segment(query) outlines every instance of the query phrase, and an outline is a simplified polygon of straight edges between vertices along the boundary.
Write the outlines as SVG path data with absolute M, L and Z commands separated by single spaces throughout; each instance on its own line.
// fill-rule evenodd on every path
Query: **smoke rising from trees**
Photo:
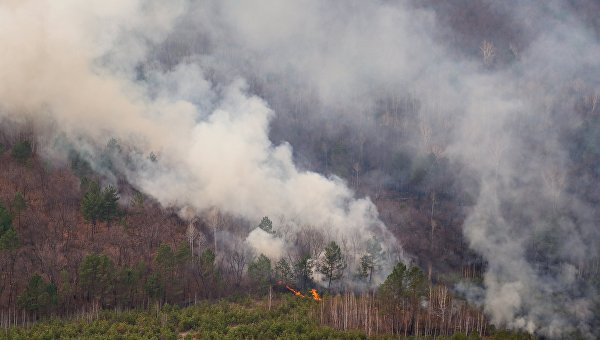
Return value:
M 319 155 L 309 145 L 311 136 L 337 136 L 342 125 L 356 139 L 356 181 L 389 182 L 375 170 L 359 166 L 368 157 L 388 158 L 402 148 L 415 158 L 428 155 L 451 164 L 451 176 L 468 199 L 463 230 L 471 248 L 486 260 L 484 306 L 494 322 L 555 336 L 576 328 L 591 337 L 597 325 L 593 308 L 599 294 L 580 274 L 588 261 L 598 257 L 597 167 L 598 127 L 587 122 L 598 113 L 600 54 L 597 27 L 564 1 L 501 3 L 481 1 L 497 20 L 482 38 L 473 32 L 449 41 L 447 32 L 462 30 L 448 22 L 441 10 L 410 2 L 318 1 L 285 2 L 181 1 L 61 1 L 6 1 L 0 8 L 0 42 L 4 52 L 0 57 L 0 117 L 13 120 L 34 120 L 38 126 L 52 125 L 56 132 L 43 143 L 48 157 L 64 157 L 55 146 L 63 138 L 93 161 L 98 146 L 106 144 L 108 135 L 132 147 L 126 159 L 115 160 L 115 165 L 132 183 L 167 206 L 189 206 L 198 213 L 213 208 L 257 223 L 264 216 L 283 217 L 295 228 L 310 224 L 336 240 L 359 234 L 364 246 L 374 233 L 389 252 L 398 244 L 379 219 L 375 205 L 367 198 L 358 198 L 331 168 L 313 166 Z M 381 124 L 394 127 L 398 138 L 387 139 Z M 592 161 L 585 171 L 575 165 Z M 157 155 L 157 162 L 148 158 L 150 151 Z

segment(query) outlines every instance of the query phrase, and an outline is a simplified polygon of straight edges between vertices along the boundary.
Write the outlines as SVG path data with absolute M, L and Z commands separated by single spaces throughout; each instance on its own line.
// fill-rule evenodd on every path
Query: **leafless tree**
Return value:
M 509 49 L 515 58 L 518 58 L 519 56 L 519 51 L 515 44 L 511 42 L 510 44 L 509 42 Z
M 432 136 L 432 130 L 430 126 L 423 122 L 421 122 L 419 126 L 420 131 L 424 147 L 427 149 L 429 148 Z
M 493 64 L 495 57 L 495 49 L 494 45 L 490 42 L 486 40 L 484 40 L 480 46 L 480 50 L 482 55 L 483 61 L 486 66 L 490 66 Z
M 325 245 L 326 241 L 325 235 L 318 229 L 312 226 L 304 226 L 295 234 L 295 244 L 298 255 L 300 257 L 308 255 L 312 258 L 317 258 L 323 249 Z
M 241 284 L 245 268 L 250 261 L 252 257 L 252 253 L 242 242 L 236 241 L 232 241 L 232 247 L 228 250 L 227 255 L 225 259 L 227 265 L 227 269 L 233 281 L 235 286 L 237 287 Z
M 590 107 L 590 111 L 589 112 L 590 114 L 595 112 L 595 111 L 598 106 L 599 101 L 600 103 L 600 92 L 596 92 L 586 97 L 586 101 L 588 102 L 588 106 Z
M 566 176 L 563 172 L 556 168 L 548 168 L 543 171 L 542 176 L 544 181 L 552 196 L 553 202 L 553 210 L 556 211 L 559 199 L 565 185 Z
M 220 212 L 216 207 L 211 207 L 206 213 L 206 220 L 209 226 L 212 226 L 213 229 L 214 249 L 215 254 L 217 254 L 217 228 L 221 225 L 223 218 Z
M 194 220 L 193 220 L 188 224 L 188 228 L 186 230 L 186 236 L 188 240 L 192 257 L 193 260 L 194 252 L 194 243 L 198 235 L 198 232 L 194 224 Z

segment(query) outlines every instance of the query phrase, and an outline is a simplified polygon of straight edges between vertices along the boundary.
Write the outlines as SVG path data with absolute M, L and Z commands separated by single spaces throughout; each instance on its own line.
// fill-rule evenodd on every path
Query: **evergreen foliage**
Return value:
M 8 210 L 4 206 L 0 204 L 0 251 L 5 250 L 12 250 L 17 249 L 20 245 L 20 241 L 18 236 L 16 232 L 12 226 L 12 218 Z
M 270 234 L 275 234 L 275 232 L 273 229 L 273 224 L 271 220 L 266 216 L 264 217 L 263 217 L 259 225 L 257 226 L 261 229 Z
M 12 225 L 12 218 L 10 214 L 6 208 L 0 203 L 0 235 L 10 229 Z
M 156 299 L 161 298 L 164 294 L 164 288 L 162 284 L 159 276 L 158 273 L 152 273 L 148 278 L 144 286 L 145 290 L 149 297 Z
M 367 254 L 361 256 L 359 266 L 358 272 L 358 276 L 365 279 L 368 279 L 369 285 L 372 281 L 373 273 L 380 269 L 380 263 L 382 259 L 383 255 L 382 248 L 380 242 L 373 237 L 367 244 Z
M 319 272 L 323 274 L 328 283 L 328 290 L 331 286 L 331 282 L 339 279 L 343 276 L 343 272 L 346 267 L 346 263 L 342 255 L 340 247 L 333 241 L 327 245 L 325 249 L 325 253 L 322 260 L 320 262 L 318 268 Z
M 302 257 L 295 263 L 294 268 L 295 276 L 297 280 L 297 286 L 303 289 L 312 283 L 313 279 L 313 262 L 310 257 L 307 255 Z
M 393 304 L 400 304 L 402 300 L 407 298 L 413 300 L 413 302 L 418 303 L 422 297 L 426 296 L 427 288 L 427 281 L 422 271 L 417 267 L 412 266 L 407 268 L 402 262 L 398 262 L 379 289 L 381 295 L 385 299 Z
M 94 254 L 94 253 L 86 256 L 81 263 L 79 270 L 80 285 L 83 288 L 88 299 L 95 298 L 93 299 L 102 300 L 113 289 L 114 270 L 114 266 L 109 257 L 103 254 Z
M 44 313 L 49 311 L 50 308 L 56 305 L 57 301 L 57 290 L 55 285 L 51 283 L 45 282 L 41 276 L 35 273 L 31 278 L 24 292 L 18 296 L 18 305 L 27 311 L 32 312 Z
M 15 230 L 11 227 L 1 235 L 0 236 L 0 250 L 14 250 L 20 247 L 20 241 L 18 236 Z
M 22 164 L 26 163 L 28 159 L 32 156 L 32 150 L 31 143 L 28 141 L 22 141 L 13 145 L 11 152 L 11 156 L 18 162 Z
M 248 268 L 248 275 L 258 289 L 262 288 L 270 283 L 272 275 L 272 271 L 271 260 L 263 254 L 262 254 L 252 262 L 251 262 Z
M 0 335 L 12 339 L 56 339 L 60 338 L 107 339 L 205 339 L 367 339 L 363 331 L 355 330 L 343 331 L 320 325 L 311 315 L 310 310 L 315 305 L 308 301 L 301 301 L 291 298 L 269 312 L 254 303 L 237 303 L 221 301 L 214 303 L 203 303 L 185 308 L 167 305 L 159 309 L 155 308 L 126 312 L 102 312 L 96 320 L 76 320 L 70 321 L 55 319 L 37 323 L 28 328 L 15 327 L 8 329 L 6 334 Z
M 118 204 L 119 196 L 115 187 L 109 185 L 101 191 L 99 184 L 95 181 L 84 178 L 81 185 L 82 189 L 85 192 L 81 202 L 81 209 L 84 219 L 88 222 L 92 224 L 92 236 L 95 232 L 96 226 L 98 221 L 106 222 L 110 225 L 111 221 L 115 219 L 118 215 Z
M 294 278 L 294 274 L 293 269 L 289 262 L 286 259 L 282 258 L 276 263 L 275 268 L 275 274 L 276 280 L 277 280 L 283 283 L 287 283 L 291 282 Z
M 118 217 L 118 204 L 119 196 L 117 191 L 114 187 L 109 185 L 102 191 L 101 206 L 101 211 L 100 220 L 106 222 L 110 225 L 111 221 Z

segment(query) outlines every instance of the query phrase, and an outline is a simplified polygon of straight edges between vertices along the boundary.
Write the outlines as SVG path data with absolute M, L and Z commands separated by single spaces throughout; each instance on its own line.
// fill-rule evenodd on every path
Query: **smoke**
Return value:
M 259 253 L 261 253 L 272 259 L 276 260 L 282 258 L 285 253 L 285 245 L 282 239 L 276 237 L 270 234 L 259 228 L 256 228 L 250 232 L 246 240 L 251 247 L 255 249 Z
M 342 179 L 311 171 L 317 157 L 309 152 L 313 138 L 349 133 L 356 138 L 356 163 L 376 154 L 383 160 L 399 149 L 408 149 L 413 157 L 429 154 L 460 166 L 451 174 L 474 203 L 465 208 L 464 234 L 471 248 L 486 260 L 484 306 L 494 323 L 557 337 L 577 331 L 590 338 L 597 327 L 593 306 L 598 303 L 598 293 L 581 274 L 587 262 L 598 257 L 597 198 L 597 164 L 584 171 L 577 166 L 596 154 L 597 127 L 586 125 L 599 110 L 593 103 L 599 85 L 600 45 L 593 26 L 564 1 L 498 3 L 481 1 L 482 7 L 501 23 L 484 25 L 484 37 L 472 26 L 466 34 L 443 18 L 444 7 L 413 6 L 410 2 L 318 1 L 202 1 L 153 1 L 53 2 L 28 0 L 0 4 L 0 80 L 0 109 L 5 114 L 51 119 L 62 134 L 93 160 L 97 146 L 105 144 L 107 135 L 134 147 L 126 160 L 114 162 L 129 181 L 165 205 L 188 206 L 199 212 L 214 208 L 255 223 L 263 216 L 285 216 L 296 231 L 307 224 L 340 241 L 357 235 L 364 246 L 374 233 L 390 251 L 397 243 L 379 219 L 376 208 L 368 198 L 357 198 Z M 390 113 L 386 106 L 388 101 L 408 103 L 391 116 L 398 127 L 392 140 L 380 125 Z M 247 241 L 260 252 L 266 240 L 252 232 Z M 366 178 L 380 178 L 377 169 L 366 169 Z M 465 38 L 447 41 L 441 39 L 455 34 Z M 147 159 L 150 151 L 159 156 L 157 162 Z M 483 40 L 493 43 L 485 51 Z M 55 152 L 49 142 L 47 153 Z
M 314 172 L 298 169 L 294 164 L 291 146 L 286 143 L 274 144 L 268 139 L 269 124 L 275 114 L 263 100 L 248 93 L 246 81 L 238 77 L 216 82 L 208 80 L 201 62 L 188 61 L 166 68 L 148 58 L 151 49 L 171 32 L 176 20 L 187 8 L 184 1 L 165 4 L 149 1 L 131 1 L 84 5 L 74 1 L 57 5 L 42 1 L 30 1 L 2 6 L 0 16 L 4 29 L 0 37 L 5 51 L 0 60 L 0 74 L 4 80 L 0 88 L 1 109 L 6 115 L 51 120 L 60 132 L 59 138 L 66 139 L 100 172 L 106 171 L 99 160 L 98 146 L 105 144 L 108 138 L 116 138 L 127 150 L 116 144 L 106 157 L 112 169 L 124 174 L 128 181 L 166 206 L 190 207 L 200 213 L 215 207 L 224 213 L 256 221 L 262 216 L 285 216 L 297 229 L 306 224 L 325 230 L 330 239 L 341 240 L 346 234 L 359 234 L 366 240 L 375 234 L 386 240 L 387 249 L 396 248 L 394 238 L 378 218 L 376 206 L 367 198 L 357 198 L 341 179 L 333 176 L 328 178 Z M 247 240 L 258 250 L 264 250 L 265 238 L 252 232 Z M 47 142 L 47 153 L 55 153 L 52 142 Z M 151 152 L 158 157 L 157 162 L 147 156 Z M 391 254 L 390 261 L 400 254 Z M 273 240 L 275 245 L 283 241 Z

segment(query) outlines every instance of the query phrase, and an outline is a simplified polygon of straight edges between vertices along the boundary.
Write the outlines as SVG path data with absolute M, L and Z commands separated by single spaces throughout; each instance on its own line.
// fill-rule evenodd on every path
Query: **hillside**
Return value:
M 81 315 L 88 310 L 137 310 L 141 313 L 165 304 L 178 307 L 244 296 L 258 303 L 294 294 L 298 300 L 325 294 L 318 322 L 342 331 L 364 327 L 365 335 L 450 336 L 458 331 L 486 336 L 505 329 L 545 338 L 596 338 L 600 337 L 600 27 L 597 0 L 504 1 L 352 0 L 285 2 L 274 0 L 238 2 L 229 0 L 169 1 L 140 0 L 65 2 L 7 0 L 0 4 L 0 235 L 0 318 L 3 324 Z

